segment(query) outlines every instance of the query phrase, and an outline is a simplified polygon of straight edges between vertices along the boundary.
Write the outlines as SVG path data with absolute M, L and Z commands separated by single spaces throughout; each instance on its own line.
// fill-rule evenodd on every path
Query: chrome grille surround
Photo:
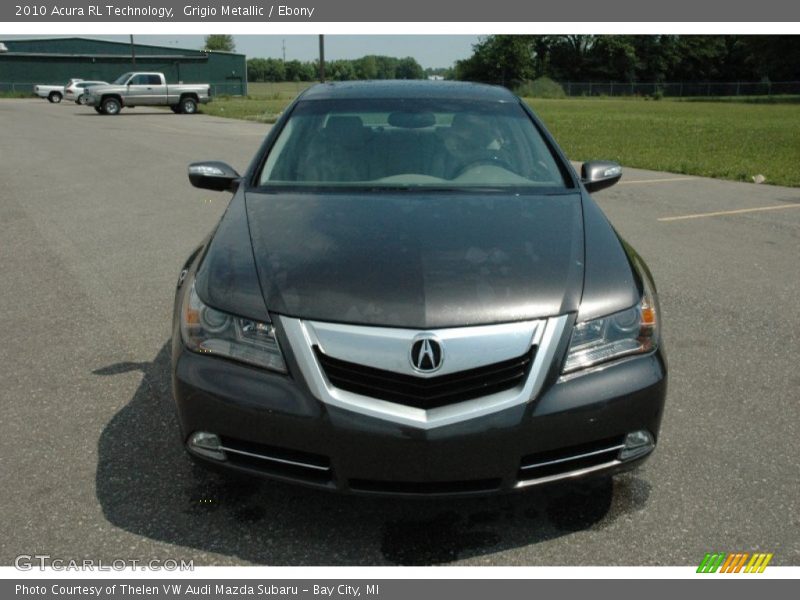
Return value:
M 278 317 L 305 380 L 314 396 L 326 404 L 372 417 L 422 429 L 432 429 L 487 415 L 526 403 L 539 393 L 569 318 L 563 315 L 546 319 L 493 325 L 425 330 L 359 326 L 309 321 L 282 316 Z M 537 347 L 534 359 L 523 385 L 502 392 L 427 410 L 360 395 L 334 387 L 327 378 L 314 353 L 315 346 L 331 357 L 366 366 L 423 378 L 459 372 L 503 361 L 522 355 L 533 346 Z M 409 349 L 415 338 L 422 333 L 435 336 L 444 347 L 447 358 L 439 371 L 431 374 L 415 372 L 408 359 Z

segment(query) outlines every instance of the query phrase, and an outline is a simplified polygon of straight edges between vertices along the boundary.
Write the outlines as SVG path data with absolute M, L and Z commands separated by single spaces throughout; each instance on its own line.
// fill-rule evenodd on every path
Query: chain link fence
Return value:
M 675 97 L 712 97 L 761 96 L 786 95 L 800 95 L 800 81 L 792 82 L 671 82 L 649 83 L 601 82 L 559 82 L 566 96 L 652 96 Z
M 0 82 L 0 93 L 9 94 L 33 94 L 33 90 L 34 84 L 26 83 Z

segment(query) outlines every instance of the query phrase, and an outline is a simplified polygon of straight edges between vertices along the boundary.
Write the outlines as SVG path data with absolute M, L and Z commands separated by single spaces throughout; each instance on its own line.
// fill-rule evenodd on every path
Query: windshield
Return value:
M 260 186 L 291 186 L 440 187 L 452 188 L 487 187 L 566 187 L 555 157 L 528 115 L 518 103 L 431 99 L 347 99 L 300 101 L 272 147 L 259 178 Z
M 132 73 L 128 72 L 129 73 L 125 73 L 119 77 L 115 80 L 114 80 L 113 84 L 120 85 L 121 85 L 127 82 L 127 80 L 131 77 Z

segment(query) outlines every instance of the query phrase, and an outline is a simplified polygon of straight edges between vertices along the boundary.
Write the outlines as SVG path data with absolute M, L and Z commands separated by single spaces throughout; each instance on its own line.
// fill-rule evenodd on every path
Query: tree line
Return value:
M 370 55 L 355 59 L 345 59 L 325 61 L 325 79 L 335 81 L 375 79 L 421 79 L 426 77 L 426 73 L 416 60 L 411 57 L 399 58 L 376 55 Z M 282 60 L 275 58 L 252 58 L 247 61 L 248 82 L 313 81 L 319 78 L 319 61 Z
M 455 79 L 490 82 L 512 86 L 516 83 L 546 77 L 561 81 L 587 81 L 656 82 L 679 81 L 800 81 L 800 35 L 494 35 L 484 38 L 473 46 L 473 56 L 456 62 L 452 75 Z
M 325 61 L 325 75 L 327 80 L 390 79 L 424 79 L 428 74 L 413 57 L 398 58 L 378 55 L 368 55 L 357 59 Z M 320 77 L 319 61 L 282 60 L 277 58 L 252 58 L 247 61 L 247 81 L 254 82 L 312 81 Z M 232 35 L 207 35 L 205 39 L 204 49 L 208 50 L 234 52 L 236 47 Z M 432 73 L 439 71 L 428 69 Z

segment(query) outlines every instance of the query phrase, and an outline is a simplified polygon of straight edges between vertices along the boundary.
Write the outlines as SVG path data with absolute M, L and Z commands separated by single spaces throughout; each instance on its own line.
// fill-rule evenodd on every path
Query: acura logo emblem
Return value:
M 424 373 L 428 373 L 436 371 L 442 366 L 443 360 L 443 353 L 441 345 L 437 340 L 431 337 L 421 337 L 412 343 L 410 358 L 411 364 L 414 370 Z

